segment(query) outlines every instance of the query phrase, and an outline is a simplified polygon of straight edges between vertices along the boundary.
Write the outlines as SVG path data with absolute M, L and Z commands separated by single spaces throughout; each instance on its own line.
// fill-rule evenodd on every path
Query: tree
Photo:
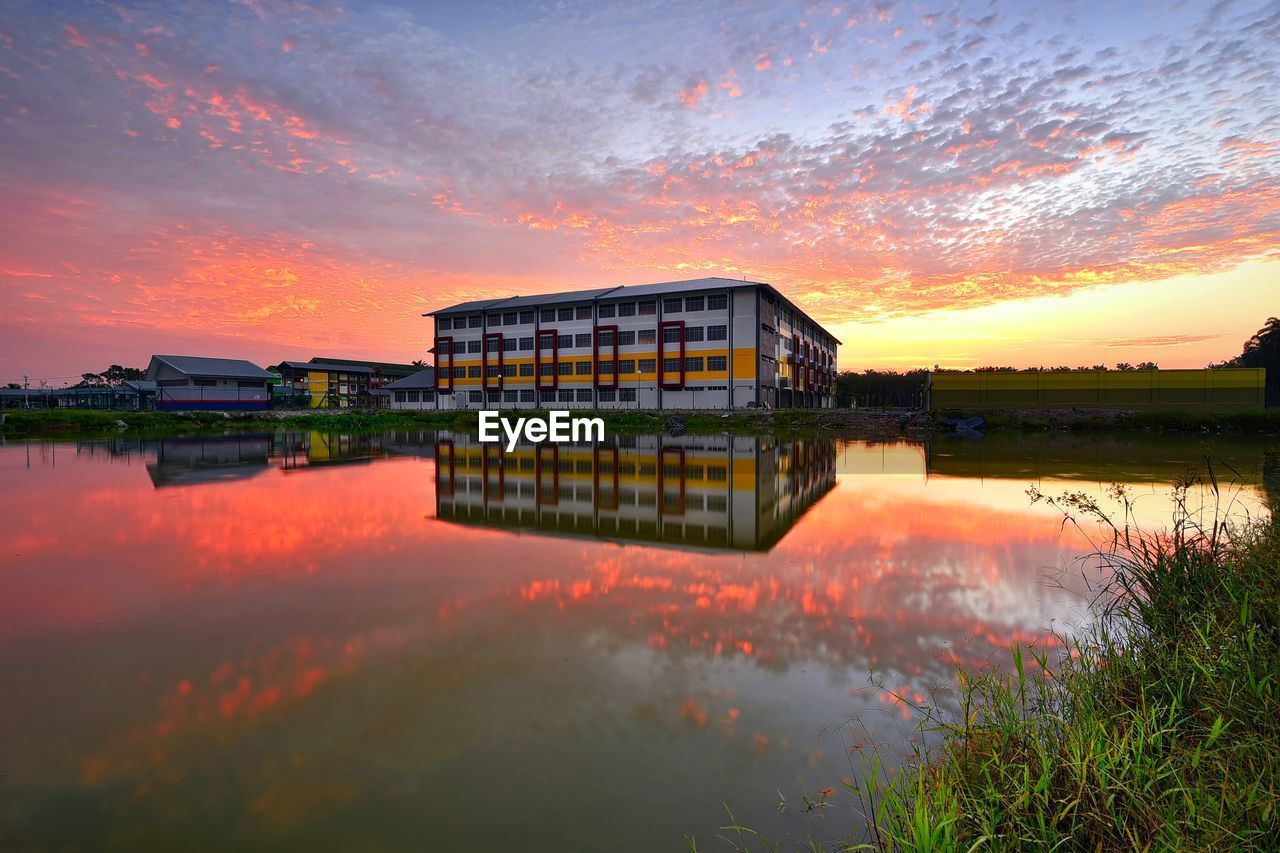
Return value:
M 1210 366 L 1262 368 L 1266 369 L 1266 397 L 1268 406 L 1280 403 L 1280 318 L 1273 316 L 1267 319 L 1262 328 L 1244 343 L 1241 354 L 1225 362 Z
M 74 387 L 109 386 L 117 386 L 126 381 L 137 381 L 145 378 L 145 370 L 137 368 L 127 368 L 117 364 L 113 364 L 100 373 L 81 373 L 81 381 Z
M 1159 370 L 1159 366 L 1158 363 L 1151 361 L 1146 361 L 1138 364 L 1137 369 L 1140 370 Z
M 420 359 L 416 359 L 411 362 L 411 366 L 420 369 L 425 369 L 428 365 L 425 360 Z

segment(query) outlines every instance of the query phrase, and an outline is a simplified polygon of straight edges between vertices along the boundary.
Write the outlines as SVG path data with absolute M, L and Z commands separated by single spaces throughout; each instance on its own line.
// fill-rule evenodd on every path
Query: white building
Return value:
M 720 278 L 704 279 L 467 302 L 424 315 L 435 319 L 436 408 L 567 408 L 722 409 L 755 406 L 820 408 L 832 406 L 838 340 L 768 284 Z
M 389 384 L 383 390 L 390 395 L 389 408 L 399 410 L 432 410 L 436 409 L 435 368 L 427 368 L 412 375 Z

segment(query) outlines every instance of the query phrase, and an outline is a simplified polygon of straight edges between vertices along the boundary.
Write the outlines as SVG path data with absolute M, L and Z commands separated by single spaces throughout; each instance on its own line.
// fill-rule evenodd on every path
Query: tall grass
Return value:
M 1222 508 L 1223 495 L 1212 467 L 1202 480 L 1215 497 L 1214 507 L 1202 513 L 1187 506 L 1188 491 L 1200 482 L 1192 477 L 1175 486 L 1175 518 L 1170 529 L 1148 533 L 1134 528 L 1129 497 L 1120 489 L 1125 518 L 1114 523 L 1083 493 L 1050 498 L 1033 491 L 1032 500 L 1048 502 L 1074 521 L 1087 517 L 1107 525 L 1110 540 L 1099 555 L 1112 574 L 1095 602 L 1095 619 L 1058 654 L 1015 646 L 1012 668 L 958 672 L 961 699 L 953 714 L 922 708 L 933 746 L 919 746 L 916 759 L 892 777 L 873 765 L 858 784 L 848 785 L 863 808 L 871 844 L 886 849 L 1275 849 L 1280 843 L 1280 525 L 1280 521 L 1235 516 Z

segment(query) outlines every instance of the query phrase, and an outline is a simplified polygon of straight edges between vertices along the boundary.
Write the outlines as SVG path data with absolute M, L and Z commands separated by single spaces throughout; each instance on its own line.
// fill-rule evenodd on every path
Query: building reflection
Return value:
M 437 519 L 463 524 L 622 541 L 672 544 L 687 547 L 767 552 L 817 502 L 836 485 L 835 442 L 822 439 L 783 440 L 752 436 L 621 436 L 609 444 L 519 444 L 512 450 L 459 435 L 440 439 L 435 446 Z

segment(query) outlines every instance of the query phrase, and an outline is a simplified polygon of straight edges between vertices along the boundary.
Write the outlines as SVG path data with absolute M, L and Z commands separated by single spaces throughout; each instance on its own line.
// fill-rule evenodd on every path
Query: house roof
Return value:
M 309 361 L 314 364 L 321 364 L 345 366 L 363 366 L 379 370 L 383 373 L 404 373 L 406 376 L 421 369 L 412 364 L 387 362 L 370 360 L 318 357 L 314 357 Z
M 165 355 L 153 355 L 148 371 L 148 376 L 156 362 L 166 365 L 188 376 L 225 378 L 275 380 L 277 377 L 260 367 L 246 360 L 236 359 Z
M 386 390 L 402 390 L 435 389 L 435 368 L 427 368 L 407 377 L 385 385 Z

